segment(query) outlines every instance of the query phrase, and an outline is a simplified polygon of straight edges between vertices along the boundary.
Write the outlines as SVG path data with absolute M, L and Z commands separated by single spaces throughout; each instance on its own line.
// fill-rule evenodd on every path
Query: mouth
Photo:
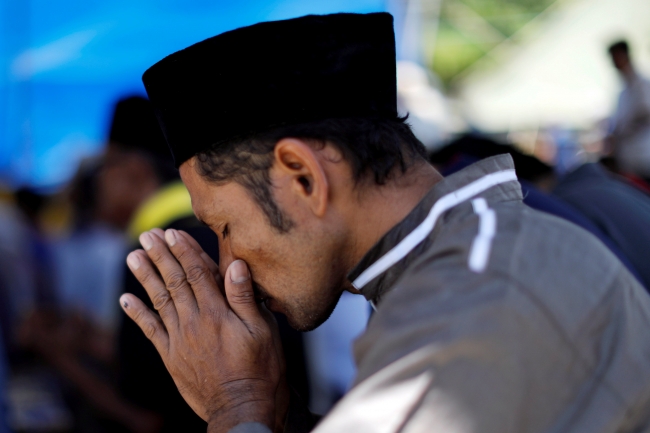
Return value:
M 280 306 L 275 300 L 274 298 L 270 296 L 262 286 L 253 281 L 253 287 L 255 298 L 257 304 L 264 304 L 267 309 L 273 312 L 284 314 Z

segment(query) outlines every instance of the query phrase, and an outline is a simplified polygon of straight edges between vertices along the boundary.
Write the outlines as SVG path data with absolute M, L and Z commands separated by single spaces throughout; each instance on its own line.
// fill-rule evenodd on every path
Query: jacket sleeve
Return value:
M 272 433 L 272 431 L 266 426 L 262 424 L 254 422 L 243 423 L 238 425 L 231 429 L 230 429 L 228 433 Z

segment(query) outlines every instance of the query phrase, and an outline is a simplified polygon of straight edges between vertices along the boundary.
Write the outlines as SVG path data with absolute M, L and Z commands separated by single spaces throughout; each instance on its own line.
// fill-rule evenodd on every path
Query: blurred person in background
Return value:
M 489 138 L 468 134 L 458 138 L 430 156 L 430 161 L 445 175 L 453 173 L 479 160 L 508 152 L 513 158 L 524 196 L 524 203 L 533 208 L 559 217 L 580 226 L 598 238 L 628 269 L 646 289 L 650 291 L 650 268 L 647 264 L 647 259 L 650 255 L 650 197 L 615 174 L 610 173 L 597 163 L 580 164 L 558 177 L 552 168 L 530 155 L 526 155 L 511 146 L 501 144 Z
M 646 180 L 650 180 L 650 81 L 639 74 L 635 68 L 629 45 L 626 41 L 619 41 L 609 46 L 609 52 L 614 66 L 620 74 L 624 83 L 624 89 L 620 94 L 616 110 L 613 116 L 613 126 L 608 141 L 619 171 L 641 177 Z
M 0 195 L 0 316 L 1 326 L 6 351 L 11 354 L 14 350 L 14 336 L 20 323 L 26 314 L 35 307 L 37 276 L 31 251 L 31 231 L 28 220 L 18 208 L 14 197 L 9 190 L 1 190 Z
M 98 180 L 102 168 L 100 159 L 94 158 L 83 162 L 72 182 L 69 193 L 73 216 L 72 226 L 68 235 L 52 243 L 60 311 L 67 315 L 74 315 L 93 328 L 94 342 L 102 353 L 109 353 L 112 349 L 119 311 L 111 307 L 111 301 L 120 293 L 123 276 L 123 257 L 127 247 L 125 237 L 117 224 L 98 212 L 98 203 L 102 198 L 98 193 Z
M 97 182 L 98 193 L 97 208 L 98 218 L 126 232 L 133 227 L 143 204 L 160 192 L 161 188 L 178 180 L 178 174 L 168 157 L 160 147 L 160 143 L 163 138 L 154 115 L 147 99 L 139 96 L 130 96 L 119 100 L 114 108 L 109 135 L 109 141 Z
M 32 304 L 31 308 L 51 309 L 55 307 L 57 303 L 56 289 L 53 282 L 53 258 L 49 240 L 44 232 L 41 219 L 41 213 L 47 204 L 49 197 L 29 187 L 22 187 L 15 192 L 16 204 L 23 214 L 27 223 L 28 233 L 27 243 L 35 283 Z
M 7 388 L 10 395 L 10 411 L 11 427 L 19 431 L 41 431 L 46 432 L 65 431 L 71 427 L 69 406 L 64 400 L 64 387 L 58 377 L 47 364 L 52 360 L 46 354 L 48 347 L 64 353 L 65 347 L 57 345 L 58 339 L 52 338 L 59 327 L 61 317 L 58 310 L 60 304 L 54 277 L 56 270 L 52 245 L 44 229 L 45 223 L 44 212 L 52 201 L 52 197 L 46 196 L 28 187 L 23 187 L 14 193 L 16 206 L 21 210 L 26 224 L 26 236 L 21 240 L 21 231 L 17 229 L 12 240 L 20 246 L 25 246 L 26 255 L 23 263 L 10 271 L 20 275 L 21 267 L 27 264 L 33 285 L 32 294 L 25 290 L 20 297 L 24 299 L 26 294 L 28 299 L 27 308 L 13 314 L 14 325 L 10 336 L 15 344 L 10 344 L 10 384 Z
M 635 255 L 635 263 L 639 264 L 638 250 L 622 249 L 599 224 L 583 214 L 576 208 L 550 192 L 557 185 L 557 177 L 552 167 L 544 163 L 533 156 L 524 154 L 512 146 L 503 144 L 487 137 L 476 134 L 466 134 L 457 138 L 439 150 L 431 154 L 429 158 L 431 163 L 445 176 L 452 174 L 482 159 L 506 153 L 510 154 L 513 159 L 518 178 L 521 185 L 524 203 L 534 209 L 556 216 L 579 226 L 598 238 L 626 267 L 649 291 L 650 281 L 642 279 L 626 253 Z
M 650 264 L 648 259 L 650 255 L 650 195 L 637 188 L 615 174 L 610 172 L 599 163 L 584 163 L 559 178 L 552 192 L 579 211 L 590 220 L 615 243 L 632 265 L 644 286 L 650 290 Z
M 30 276 L 26 264 L 27 255 L 24 250 L 25 228 L 23 219 L 15 205 L 13 196 L 8 188 L 0 180 L 0 433 L 10 433 L 8 421 L 9 415 L 9 404 L 8 382 L 10 370 L 9 357 L 9 351 L 13 349 L 14 315 L 18 310 L 15 306 L 12 298 L 22 291 L 31 292 Z
M 82 165 L 73 182 L 70 195 L 74 210 L 73 226 L 69 236 L 55 243 L 57 278 L 61 304 L 56 314 L 46 313 L 33 314 L 23 327 L 21 337 L 24 345 L 33 349 L 58 370 L 71 388 L 68 400 L 75 415 L 75 428 L 79 431 L 107 432 L 120 431 L 147 433 L 160 431 L 163 415 L 138 406 L 123 389 L 115 385 L 131 365 L 120 365 L 117 339 L 120 334 L 120 312 L 114 306 L 114 300 L 124 288 L 124 259 L 129 241 L 126 233 L 129 221 L 135 217 L 139 207 L 155 194 L 162 186 L 177 179 L 176 170 L 157 152 L 152 152 L 152 143 L 160 139 L 159 127 L 147 100 L 140 97 L 130 97 L 119 101 L 116 105 L 111 123 L 107 149 L 102 160 L 89 160 Z
M 0 329 L 0 433 L 10 433 L 8 418 L 9 414 L 8 399 L 8 380 L 9 366 L 7 360 L 4 341 L 4 337 L 5 333 Z M 0 285 L 2 284 L 2 280 L 0 277 Z M 3 326 L 0 322 L 0 328 Z

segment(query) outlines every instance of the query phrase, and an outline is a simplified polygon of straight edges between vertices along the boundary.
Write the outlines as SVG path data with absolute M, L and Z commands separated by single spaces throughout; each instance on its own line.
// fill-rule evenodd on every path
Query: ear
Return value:
M 280 175 L 287 176 L 293 192 L 301 199 L 305 200 L 315 215 L 321 218 L 325 214 L 328 203 L 329 186 L 327 178 L 317 151 L 302 140 L 295 138 L 283 138 L 276 145 L 274 151 L 275 160 L 274 167 Z

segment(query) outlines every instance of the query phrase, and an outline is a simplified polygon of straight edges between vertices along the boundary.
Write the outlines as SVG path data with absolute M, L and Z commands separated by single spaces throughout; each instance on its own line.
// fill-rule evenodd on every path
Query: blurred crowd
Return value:
M 0 380 L 6 381 L 2 422 L 14 431 L 91 432 L 204 432 L 207 426 L 183 401 L 153 346 L 134 323 L 123 314 L 117 302 L 122 292 L 134 293 L 152 307 L 144 290 L 126 267 L 125 259 L 128 252 L 138 247 L 138 234 L 156 227 L 184 230 L 194 237 L 208 254 L 218 261 L 217 236 L 194 218 L 189 195 L 174 167 L 150 103 L 140 95 L 121 98 L 115 105 L 105 150 L 101 156 L 83 162 L 74 178 L 64 190 L 54 195 L 45 195 L 27 188 L 2 194 L 0 203 L 0 321 L 2 343 Z M 283 317 L 278 318 L 286 353 L 289 380 L 297 393 L 318 412 L 324 413 L 345 393 L 354 376 L 350 342 L 365 328 L 371 309 L 362 299 L 349 295 L 343 298 L 332 319 L 318 330 L 305 336 L 290 328 Z
M 155 227 L 180 229 L 189 232 L 214 259 L 218 260 L 217 237 L 193 217 L 190 200 L 169 157 L 163 137 L 147 99 L 129 95 L 116 103 L 103 155 L 82 162 L 74 179 L 61 191 L 49 195 L 27 188 L 0 191 L 0 389 L 3 393 L 0 432 L 129 432 L 140 433 L 205 431 L 205 425 L 182 400 L 152 345 L 119 308 L 117 299 L 124 290 L 138 295 L 151 306 L 145 292 L 125 266 L 126 253 L 137 247 L 138 234 Z M 505 136 L 489 136 L 475 132 L 454 136 L 430 155 L 431 162 L 445 176 L 479 160 L 507 152 L 513 157 L 527 205 L 589 231 L 611 250 L 647 289 L 650 284 L 650 81 L 636 73 L 628 44 L 621 40 L 609 48 L 614 67 L 620 72 L 625 87 L 606 134 L 597 149 L 557 145 L 565 139 L 556 134 L 554 152 L 526 151 L 509 143 Z M 362 298 L 345 294 L 328 323 L 306 335 L 292 330 L 281 316 L 277 316 L 284 345 L 290 386 L 313 411 L 323 414 L 347 391 L 355 374 L 350 342 L 363 331 L 371 312 Z

